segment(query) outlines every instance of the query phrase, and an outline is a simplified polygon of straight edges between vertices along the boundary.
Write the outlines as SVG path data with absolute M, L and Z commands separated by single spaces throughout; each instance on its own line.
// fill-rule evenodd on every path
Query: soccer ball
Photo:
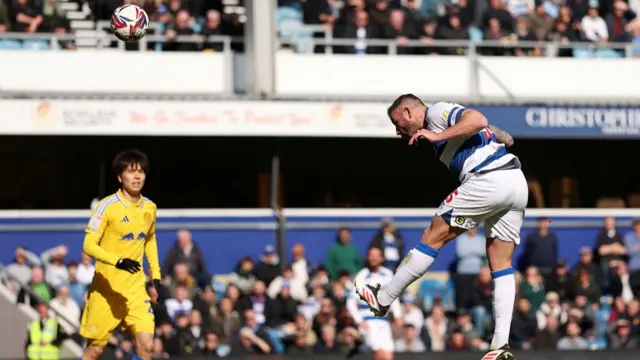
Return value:
M 111 20 L 111 27 L 116 37 L 121 40 L 127 42 L 132 42 L 140 40 L 146 34 L 149 23 L 149 18 L 145 11 L 136 5 L 127 4 L 119 7 L 114 11 Z

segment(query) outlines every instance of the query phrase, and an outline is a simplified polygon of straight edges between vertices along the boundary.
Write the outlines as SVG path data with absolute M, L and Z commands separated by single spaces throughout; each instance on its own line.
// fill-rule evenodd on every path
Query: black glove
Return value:
M 118 261 L 115 266 L 118 269 L 127 271 L 132 274 L 139 272 L 141 270 L 141 266 L 140 263 L 134 260 L 126 258 L 123 258 Z
M 169 291 L 166 288 L 159 279 L 153 279 L 152 282 L 157 294 L 158 294 L 158 302 L 163 302 L 167 299 L 171 297 L 170 294 L 166 293 Z

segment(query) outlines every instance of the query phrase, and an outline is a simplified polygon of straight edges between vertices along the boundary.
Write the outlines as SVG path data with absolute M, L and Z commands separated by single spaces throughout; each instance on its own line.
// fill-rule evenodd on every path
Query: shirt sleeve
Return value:
M 158 255 L 158 251 L 155 230 L 156 215 L 156 211 L 154 211 L 154 221 L 152 225 L 146 240 L 145 247 L 145 255 L 148 262 L 150 270 L 150 274 L 153 280 L 161 280 L 161 274 Z
M 105 210 L 105 212 L 101 214 L 94 212 L 89 222 L 85 231 L 85 237 L 83 247 L 83 251 L 88 255 L 103 263 L 114 265 L 119 261 L 119 257 L 110 253 L 101 247 L 100 247 L 99 243 L 103 236 L 109 222 L 108 215 Z
M 428 129 L 437 133 L 445 131 L 448 128 L 456 124 L 460 119 L 466 107 L 455 103 L 442 102 L 438 102 L 427 108 Z

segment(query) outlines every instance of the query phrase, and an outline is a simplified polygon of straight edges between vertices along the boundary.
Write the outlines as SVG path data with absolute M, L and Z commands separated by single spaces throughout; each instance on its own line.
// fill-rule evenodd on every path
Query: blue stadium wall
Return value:
M 191 228 L 195 241 L 203 251 L 209 269 L 215 274 L 225 274 L 233 271 L 239 258 L 243 256 L 249 256 L 258 259 L 265 246 L 276 242 L 276 220 L 268 210 L 246 211 L 239 210 L 225 211 L 169 211 L 159 213 L 157 234 L 159 253 L 161 261 L 175 241 L 176 230 L 182 227 Z M 288 252 L 295 243 L 303 243 L 308 258 L 314 264 L 322 263 L 330 246 L 336 241 L 336 230 L 341 226 L 351 227 L 353 231 L 353 241 L 363 256 L 384 215 L 392 216 L 410 248 L 418 244 L 423 228 L 428 225 L 432 210 L 352 210 L 332 210 L 286 211 L 286 245 Z M 5 212 L 0 215 L 0 262 L 7 264 L 12 260 L 15 248 L 21 245 L 37 253 L 61 244 L 68 245 L 70 252 L 68 260 L 78 260 L 82 249 L 83 233 L 89 214 L 82 211 L 69 212 Z M 617 218 L 620 230 L 623 234 L 629 231 L 631 220 L 640 215 L 640 211 L 630 210 L 609 211 L 599 210 L 579 210 L 573 211 L 536 209 L 528 212 L 522 234 L 523 244 L 528 234 L 535 230 L 537 216 L 549 216 L 552 222 L 552 230 L 559 238 L 559 255 L 571 264 L 577 261 L 579 248 L 583 246 L 592 247 L 605 215 L 613 215 Z M 433 268 L 434 271 L 445 271 L 455 259 L 455 245 L 451 244 L 442 250 Z M 519 246 L 516 258 L 520 255 L 523 247 Z

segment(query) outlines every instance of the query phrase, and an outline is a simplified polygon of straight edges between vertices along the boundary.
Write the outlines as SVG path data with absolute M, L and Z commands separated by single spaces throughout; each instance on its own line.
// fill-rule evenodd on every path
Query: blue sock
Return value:
M 134 353 L 132 359 L 133 360 L 141 360 L 143 359 L 136 354 L 138 353 Z

